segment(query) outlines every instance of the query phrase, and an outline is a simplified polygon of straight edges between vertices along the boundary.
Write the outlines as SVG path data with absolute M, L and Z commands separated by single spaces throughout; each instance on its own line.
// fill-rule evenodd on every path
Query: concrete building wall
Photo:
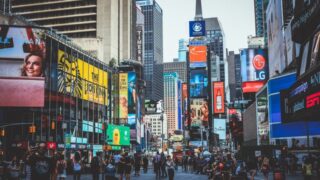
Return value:
M 257 143 L 257 132 L 256 113 L 256 103 L 252 103 L 243 113 L 243 125 L 244 141 L 244 145 L 256 145 Z

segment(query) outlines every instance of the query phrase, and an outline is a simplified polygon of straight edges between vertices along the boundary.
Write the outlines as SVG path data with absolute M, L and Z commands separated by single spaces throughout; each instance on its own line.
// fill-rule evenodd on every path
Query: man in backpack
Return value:
M 155 156 L 153 161 L 154 165 L 154 170 L 156 174 L 156 179 L 160 179 L 160 175 L 161 163 L 160 164 L 161 160 L 161 157 L 158 151 L 157 154 Z
M 39 149 L 38 151 L 31 155 L 30 159 L 31 173 L 31 179 L 34 180 L 40 180 L 38 179 L 45 180 L 49 180 L 50 178 L 51 163 L 51 159 L 45 156 L 45 149 Z

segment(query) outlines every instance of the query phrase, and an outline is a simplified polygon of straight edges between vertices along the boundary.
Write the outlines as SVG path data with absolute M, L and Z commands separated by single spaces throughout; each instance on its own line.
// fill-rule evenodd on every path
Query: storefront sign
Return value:
M 54 142 L 47 142 L 47 148 L 51 150 L 55 150 L 57 148 L 57 144 Z
M 304 120 L 311 121 L 319 121 L 320 119 L 320 65 L 317 68 L 309 72 L 302 77 L 304 78 L 299 79 L 292 87 L 287 90 L 281 92 L 281 100 L 282 116 L 283 122 L 292 122 Z

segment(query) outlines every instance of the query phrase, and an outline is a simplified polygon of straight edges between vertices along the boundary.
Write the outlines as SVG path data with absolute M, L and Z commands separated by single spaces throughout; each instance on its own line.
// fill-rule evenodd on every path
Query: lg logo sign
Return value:
M 265 80 L 266 77 L 264 67 L 265 69 L 266 63 L 266 62 L 265 58 L 261 55 L 257 55 L 253 58 L 252 62 L 253 66 L 256 70 L 256 75 L 255 79 L 258 80 Z

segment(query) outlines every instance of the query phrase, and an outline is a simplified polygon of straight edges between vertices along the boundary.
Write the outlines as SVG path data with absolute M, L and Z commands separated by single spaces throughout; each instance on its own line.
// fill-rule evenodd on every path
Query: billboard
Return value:
M 144 38 L 143 31 L 143 26 L 137 26 L 136 29 L 136 39 L 137 37 L 136 48 L 137 46 L 136 53 L 137 61 L 141 62 L 142 64 L 143 62 L 143 52 L 144 54 L 143 50 L 144 52 L 143 46 L 144 42 L 143 44 L 144 41 L 143 36 Z
M 205 22 L 206 21 L 189 21 L 189 37 L 195 37 L 204 36 L 206 35 Z
M 270 138 L 282 138 L 307 136 L 309 128 L 309 135 L 311 136 L 316 135 L 320 135 L 320 122 L 305 122 L 306 119 L 300 119 L 300 122 L 296 121 L 289 123 L 283 123 L 286 122 L 282 118 L 283 110 L 281 100 L 280 91 L 287 89 L 295 83 L 296 79 L 296 74 L 292 72 L 291 74 L 287 74 L 268 80 L 268 106 L 269 110 L 270 132 Z M 293 95 L 303 92 L 303 87 L 298 91 L 294 91 Z M 320 117 L 315 114 L 314 117 Z
M 202 67 L 206 67 L 207 65 L 207 46 L 189 46 L 189 63 L 191 68 Z
M 316 66 L 316 68 L 311 70 L 296 82 L 287 90 L 281 92 L 282 101 L 281 105 L 283 113 L 282 114 L 283 122 L 289 123 L 290 122 L 297 122 L 302 120 L 307 121 L 320 121 L 320 110 L 319 112 L 320 106 L 320 66 Z
M 90 101 L 100 104 L 107 105 L 108 103 L 108 72 L 89 63 L 82 59 L 75 53 L 68 52 L 65 50 L 58 49 L 58 55 L 57 59 L 58 65 L 57 69 L 58 81 L 57 87 L 59 92 Z
M 144 107 L 145 105 L 145 113 L 148 114 L 155 114 L 157 111 L 157 102 L 152 100 L 145 100 Z
M 195 127 L 208 126 L 209 111 L 208 106 L 208 101 L 205 99 L 199 98 L 201 99 L 190 99 L 190 109 L 191 127 Z
M 128 117 L 128 73 L 119 73 L 119 118 L 122 119 L 127 119 Z
M 0 25 L 0 77 L 5 77 L 7 78 L 0 78 L 1 100 L 0 106 L 13 107 L 44 107 L 44 91 L 46 71 L 46 41 L 45 30 L 31 27 L 15 27 Z M 33 101 L 29 99 L 38 99 Z
M 129 146 L 130 144 L 130 128 L 125 126 L 118 126 L 110 124 L 109 123 L 107 130 L 107 141 L 108 145 L 118 145 Z
M 226 138 L 226 119 L 214 119 L 213 124 L 214 122 L 214 133 L 219 135 L 219 140 L 225 140 Z
M 225 113 L 225 105 L 224 103 L 225 99 L 224 82 L 212 82 L 213 90 L 213 109 L 215 114 Z
M 263 84 L 265 84 L 260 82 L 265 82 L 268 78 L 268 67 L 267 54 L 267 50 L 265 49 L 244 49 L 240 51 L 241 69 L 241 74 L 242 82 L 247 84 L 242 84 L 246 86 L 245 87 L 249 88 L 255 86 L 253 87 L 257 87 L 257 83 Z M 245 83 L 247 82 L 256 82 L 252 84 L 250 83 Z M 245 90 L 242 92 L 246 92 L 246 89 L 242 89 Z
M 190 98 L 196 98 L 203 97 L 207 97 L 208 78 L 207 71 L 205 70 L 192 70 L 190 74 Z
M 265 88 L 256 94 L 256 108 L 257 126 L 257 144 L 260 145 L 268 145 L 269 143 L 269 128 L 268 109 L 267 92 L 267 88 Z
M 128 116 L 132 117 L 131 118 L 131 119 L 134 118 L 134 121 L 136 118 L 136 103 L 137 99 L 136 88 L 136 73 L 134 72 L 128 72 L 128 76 L 127 74 L 128 80 L 128 91 L 127 95 L 128 99 Z M 134 122 L 135 124 L 135 120 Z

